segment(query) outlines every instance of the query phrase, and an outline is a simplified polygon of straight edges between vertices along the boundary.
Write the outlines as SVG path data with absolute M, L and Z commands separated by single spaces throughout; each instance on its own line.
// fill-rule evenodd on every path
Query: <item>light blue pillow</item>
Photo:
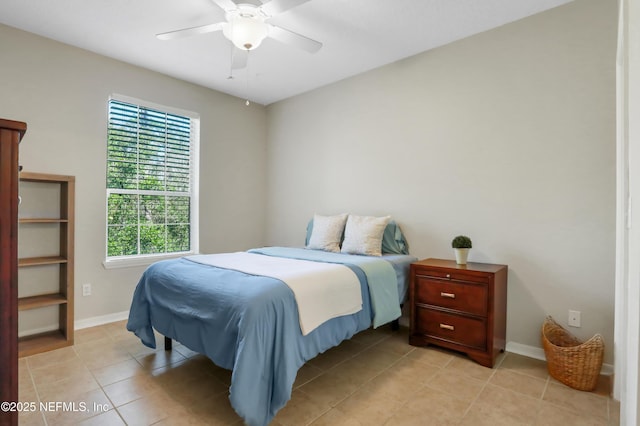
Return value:
M 383 235 L 382 244 L 382 254 L 409 254 L 409 247 L 399 225 L 395 221 L 391 221 L 386 227 Z
M 409 247 L 399 225 L 395 221 L 391 220 L 386 227 L 383 236 L 381 250 L 383 254 L 409 254 Z M 308 223 L 306 232 L 305 247 L 308 243 L 313 229 L 313 218 Z M 344 234 L 342 238 L 344 240 Z

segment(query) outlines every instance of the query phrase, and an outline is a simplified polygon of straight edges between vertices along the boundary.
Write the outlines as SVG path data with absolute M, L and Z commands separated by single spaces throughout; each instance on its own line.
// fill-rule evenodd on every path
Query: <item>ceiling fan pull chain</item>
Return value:
M 245 67 L 246 87 L 246 99 L 245 104 L 246 106 L 250 106 L 249 95 L 249 55 L 250 51 L 251 50 L 247 49 L 247 66 Z
M 229 70 L 229 74 L 227 78 L 227 80 L 232 80 L 234 79 L 233 72 L 233 66 L 234 62 L 235 50 L 233 45 L 231 45 L 230 48 L 230 58 L 229 65 L 230 69 Z

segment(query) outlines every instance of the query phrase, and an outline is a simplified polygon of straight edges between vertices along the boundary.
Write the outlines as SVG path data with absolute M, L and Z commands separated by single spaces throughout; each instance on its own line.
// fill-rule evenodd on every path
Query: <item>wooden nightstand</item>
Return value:
M 432 344 L 466 353 L 469 357 L 482 365 L 492 368 L 497 354 L 505 350 L 506 330 L 507 266 L 481 263 L 469 263 L 465 265 L 459 265 L 453 260 L 427 259 L 410 264 L 410 329 L 409 344 L 416 346 Z

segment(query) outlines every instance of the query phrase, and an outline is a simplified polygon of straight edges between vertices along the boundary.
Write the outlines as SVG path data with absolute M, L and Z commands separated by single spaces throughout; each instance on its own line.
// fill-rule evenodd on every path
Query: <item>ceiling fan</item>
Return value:
M 163 40 L 170 40 L 218 31 L 222 31 L 224 36 L 246 54 L 233 54 L 232 69 L 245 68 L 247 60 L 247 52 L 258 47 L 264 39 L 268 37 L 314 54 L 322 47 L 322 43 L 312 39 L 266 22 L 272 17 L 305 3 L 310 0 L 261 0 L 255 4 L 247 3 L 236 4 L 233 0 L 210 0 L 225 11 L 225 17 L 226 21 L 157 34 L 157 38 Z

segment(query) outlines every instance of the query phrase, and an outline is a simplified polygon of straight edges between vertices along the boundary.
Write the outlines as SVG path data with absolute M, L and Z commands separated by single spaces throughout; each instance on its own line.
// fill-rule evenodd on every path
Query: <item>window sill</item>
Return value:
M 175 254 L 142 256 L 128 257 L 124 257 L 108 259 L 102 262 L 104 268 L 107 269 L 130 268 L 134 267 L 147 266 L 158 261 L 178 258 L 190 255 L 197 254 L 194 252 L 183 252 Z

